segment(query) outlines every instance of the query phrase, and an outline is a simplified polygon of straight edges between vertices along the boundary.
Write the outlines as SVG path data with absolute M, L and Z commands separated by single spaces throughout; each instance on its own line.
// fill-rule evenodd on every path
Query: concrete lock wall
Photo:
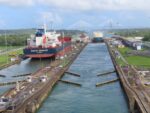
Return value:
M 137 101 L 139 99 L 136 99 L 135 95 L 135 91 L 134 93 L 130 87 L 130 85 L 124 80 L 126 79 L 122 77 L 125 76 L 122 74 L 124 74 L 122 70 L 121 72 L 121 69 L 117 64 L 115 60 L 115 58 L 113 54 L 111 49 L 110 48 L 108 43 L 107 42 L 106 40 L 105 42 L 106 44 L 112 60 L 115 68 L 116 68 L 117 73 L 121 81 L 120 80 L 123 89 L 124 89 L 125 92 L 127 97 L 128 101 L 129 108 L 131 113 L 143 113 L 141 109 L 142 109 Z

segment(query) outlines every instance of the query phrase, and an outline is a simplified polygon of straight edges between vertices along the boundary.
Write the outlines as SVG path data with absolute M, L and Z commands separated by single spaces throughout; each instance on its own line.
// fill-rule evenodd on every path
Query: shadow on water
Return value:
M 108 70 L 114 70 L 114 68 L 110 57 L 106 47 L 104 44 L 89 44 L 83 51 L 69 69 L 69 71 L 71 71 L 79 74 L 81 75 L 80 79 L 79 77 L 70 76 L 69 74 L 65 74 L 63 78 L 61 79 L 74 82 L 81 83 L 83 87 L 77 87 L 72 85 L 60 83 L 58 83 L 41 108 L 42 109 L 39 109 L 38 113 L 129 113 L 128 108 L 128 107 L 124 94 L 119 82 L 117 82 L 97 88 L 95 87 L 96 83 L 103 82 L 109 80 L 111 80 L 117 78 L 116 72 L 105 76 L 98 77 L 97 74 L 100 73 L 104 72 Z

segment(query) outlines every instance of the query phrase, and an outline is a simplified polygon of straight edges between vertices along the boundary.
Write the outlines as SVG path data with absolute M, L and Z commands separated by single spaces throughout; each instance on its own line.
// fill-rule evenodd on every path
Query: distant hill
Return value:
M 7 44 L 7 45 L 16 46 L 22 46 L 26 45 L 26 42 L 29 37 L 30 39 L 31 34 L 34 34 L 36 31 L 36 29 L 20 29 L 16 30 L 0 30 L 0 46 L 4 46 L 6 45 L 5 40 L 5 36 L 4 36 L 6 32 Z M 81 33 L 83 33 L 83 31 L 75 30 L 55 30 L 57 31 L 55 32 L 64 33 L 65 36 L 71 36 Z
M 36 29 L 34 28 L 30 29 L 22 29 L 8 30 L 0 30 L 0 35 L 4 35 L 6 33 L 8 35 L 16 35 L 29 34 L 34 34 L 36 31 Z M 62 29 L 60 30 L 56 30 L 56 32 L 62 33 L 63 31 L 65 35 L 71 35 L 69 36 L 76 34 L 82 33 L 85 31 L 75 30 L 66 30 Z M 51 31 L 50 29 L 49 31 Z
M 133 29 L 122 29 L 114 30 L 115 33 L 119 35 L 127 37 L 128 36 L 134 37 L 139 36 L 143 37 L 148 34 L 149 36 L 150 32 L 150 28 L 137 28 Z
M 3 35 L 6 33 L 8 35 L 16 35 L 27 34 L 31 34 L 35 33 L 36 29 L 16 29 L 14 30 L 0 30 L 0 34 Z
M 57 32 L 62 33 L 64 32 L 64 35 L 70 36 L 82 33 L 84 33 L 84 31 L 76 30 L 56 30 Z

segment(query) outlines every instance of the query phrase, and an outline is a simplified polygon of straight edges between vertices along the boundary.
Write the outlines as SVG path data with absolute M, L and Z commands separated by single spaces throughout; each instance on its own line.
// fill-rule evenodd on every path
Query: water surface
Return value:
M 44 66 L 49 65 L 51 60 L 49 59 L 42 59 L 44 60 L 38 59 L 27 59 L 18 64 L 13 65 L 7 68 L 0 70 L 0 74 L 3 75 L 7 76 L 5 78 L 1 77 L 0 78 L 0 83 L 7 82 L 12 82 L 20 80 L 23 80 L 27 78 L 25 77 L 20 77 L 14 78 L 13 76 L 19 75 L 32 73 L 37 71 L 39 69 L 43 67 Z M 14 86 L 0 86 L 0 94 L 4 93 L 6 91 L 12 87 Z
M 117 77 L 116 73 L 111 74 L 104 76 L 99 77 L 95 76 L 99 73 L 102 73 L 110 70 L 114 70 L 114 68 L 110 57 L 106 47 L 104 44 L 89 44 L 83 51 L 76 60 L 71 66 L 69 70 L 70 71 L 80 74 L 81 76 L 80 78 L 72 76 L 65 74 L 63 78 L 62 79 L 79 83 L 83 84 L 81 88 L 75 86 L 62 83 L 58 83 L 52 92 L 39 110 L 38 113 L 129 113 L 127 103 L 119 82 L 117 82 L 107 85 L 100 87 L 95 87 L 96 83 L 102 82 L 110 80 L 117 78 Z

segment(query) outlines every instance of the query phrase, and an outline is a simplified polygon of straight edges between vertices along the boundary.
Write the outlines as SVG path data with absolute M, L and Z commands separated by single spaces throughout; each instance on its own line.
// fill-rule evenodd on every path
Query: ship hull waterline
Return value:
M 24 49 L 24 53 L 25 57 L 32 58 L 49 58 L 59 56 L 63 56 L 66 52 L 67 54 L 70 50 L 71 52 L 72 47 L 69 45 L 64 47 L 60 46 L 62 47 L 50 48 L 35 48 L 29 49 L 31 48 L 26 48 Z

